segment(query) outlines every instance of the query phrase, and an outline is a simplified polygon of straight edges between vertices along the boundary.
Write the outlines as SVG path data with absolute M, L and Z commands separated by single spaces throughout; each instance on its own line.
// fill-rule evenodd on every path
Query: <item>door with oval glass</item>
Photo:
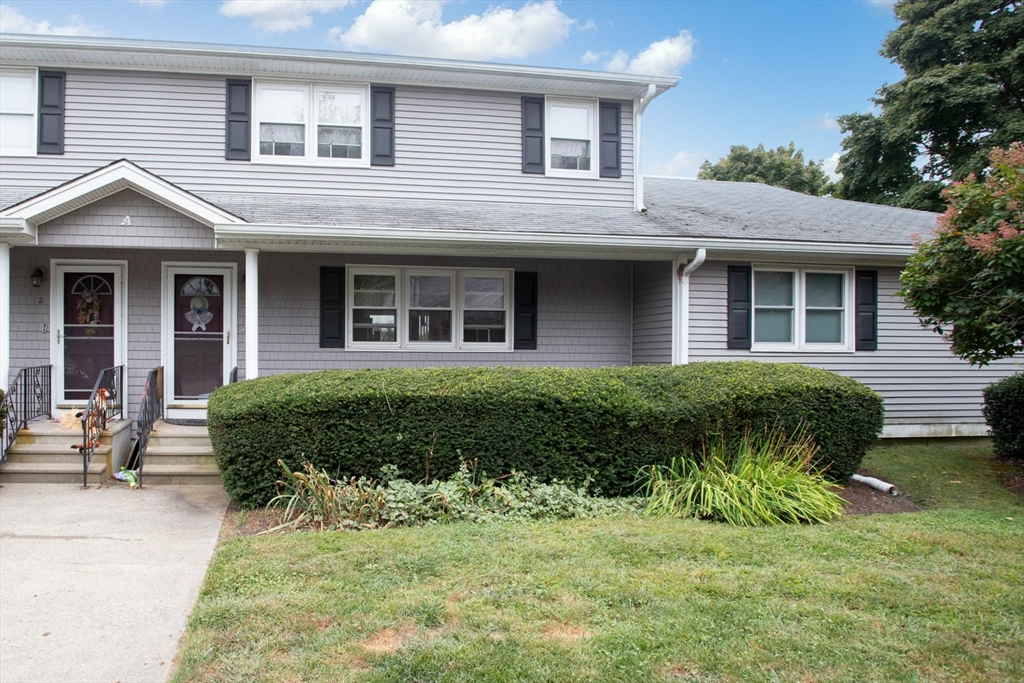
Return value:
M 234 284 L 235 266 L 179 266 L 165 265 L 164 334 L 165 395 L 168 418 L 204 418 L 208 397 L 213 390 L 227 383 L 236 362 L 235 341 L 232 337 L 235 317 Z
M 124 345 L 125 341 L 122 287 L 125 264 L 118 262 L 67 262 L 53 261 L 51 271 L 54 275 L 51 287 L 51 355 L 53 362 L 54 405 L 59 409 L 79 407 L 86 404 L 98 378 L 104 369 L 124 364 Z

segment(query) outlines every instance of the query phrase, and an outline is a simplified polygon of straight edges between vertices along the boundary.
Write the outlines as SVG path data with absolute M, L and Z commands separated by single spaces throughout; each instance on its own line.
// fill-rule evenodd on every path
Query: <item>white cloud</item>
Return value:
M 26 16 L 12 6 L 0 5 L 0 31 L 8 33 L 78 36 L 102 36 L 106 33 L 101 27 L 88 25 L 77 15 L 70 15 L 66 17 L 67 24 L 62 26 L 53 26 L 48 20 L 37 21 Z
M 601 55 L 592 51 L 588 50 L 584 54 L 581 58 L 581 62 L 584 64 L 591 64 L 600 61 Z
M 705 153 L 697 152 L 680 151 L 666 162 L 644 162 L 644 173 L 648 175 L 658 175 L 684 177 L 695 177 L 703 161 L 709 156 Z
M 822 161 L 822 169 L 832 182 L 837 182 L 843 175 L 839 173 L 836 170 L 841 154 L 837 152 Z
M 689 31 L 683 30 L 676 36 L 664 38 L 651 44 L 634 57 L 624 50 L 619 50 L 614 53 L 596 53 L 589 51 L 584 55 L 584 63 L 588 63 L 586 58 L 590 57 L 593 62 L 599 57 L 608 57 L 603 67 L 609 71 L 648 75 L 673 75 L 692 60 L 696 42 Z
M 308 28 L 313 24 L 312 13 L 328 13 L 354 4 L 354 0 L 225 0 L 220 7 L 221 14 L 230 17 L 245 17 L 251 20 L 253 28 L 262 33 L 277 33 Z
M 166 4 L 167 0 L 129 0 L 131 3 L 155 9 L 160 9 Z
M 825 113 L 810 123 L 812 127 L 831 132 L 839 132 L 840 128 L 836 117 L 825 111 Z
M 358 17 L 347 30 L 340 26 L 330 30 L 329 39 L 352 50 L 362 49 L 384 52 L 400 52 L 404 54 L 461 59 L 521 59 L 546 50 L 563 41 L 577 22 L 561 12 L 553 0 L 527 3 L 517 10 L 493 6 L 480 15 L 474 14 L 446 23 L 442 19 L 442 10 L 448 0 L 373 0 L 364 13 Z

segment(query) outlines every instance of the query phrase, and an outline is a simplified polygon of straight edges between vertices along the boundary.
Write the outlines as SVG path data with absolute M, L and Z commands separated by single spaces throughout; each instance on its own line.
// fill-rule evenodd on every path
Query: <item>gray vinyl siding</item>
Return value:
M 878 351 L 826 354 L 752 352 L 726 349 L 727 301 L 727 262 L 708 262 L 691 276 L 690 303 L 690 360 L 750 359 L 799 363 L 824 368 L 860 381 L 879 392 L 885 401 L 886 424 L 950 424 L 983 423 L 981 389 L 1017 370 L 1012 360 L 999 361 L 983 368 L 974 367 L 954 357 L 941 337 L 923 327 L 897 296 L 899 270 L 892 268 L 879 268 L 878 299 Z
M 497 92 L 397 86 L 396 96 L 396 166 L 390 167 L 344 168 L 304 164 L 291 165 L 224 160 L 225 78 L 221 76 L 133 72 L 68 70 L 66 83 L 65 154 L 24 158 L 7 157 L 0 160 L 0 180 L 12 194 L 20 187 L 37 190 L 47 189 L 124 157 L 188 191 L 204 193 L 291 193 L 364 198 L 523 203 L 633 208 L 632 103 L 623 101 L 623 178 L 564 179 L 521 173 L 521 103 L 519 94 Z
M 672 336 L 672 262 L 633 262 L 633 365 L 666 364 L 671 362 Z

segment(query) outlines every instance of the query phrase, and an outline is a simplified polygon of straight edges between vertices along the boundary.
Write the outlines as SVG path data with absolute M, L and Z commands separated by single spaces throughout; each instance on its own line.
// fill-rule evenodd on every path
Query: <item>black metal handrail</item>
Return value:
M 87 472 L 95 449 L 99 442 L 101 432 L 106 429 L 109 420 L 116 417 L 123 417 L 123 383 L 124 365 L 105 369 L 100 373 L 86 407 L 81 416 L 83 435 L 83 443 L 76 445 L 83 457 L 83 489 L 88 487 Z
M 20 429 L 26 427 L 29 420 L 42 416 L 51 417 L 51 385 L 52 365 L 41 365 L 21 369 L 8 389 L 0 405 L 0 464 L 6 459 L 9 448 L 13 444 Z
M 163 417 L 163 367 L 159 366 L 148 373 L 139 410 L 137 416 L 137 434 L 127 466 L 135 471 L 138 485 L 141 485 L 141 480 L 148 443 L 153 426 L 157 420 Z

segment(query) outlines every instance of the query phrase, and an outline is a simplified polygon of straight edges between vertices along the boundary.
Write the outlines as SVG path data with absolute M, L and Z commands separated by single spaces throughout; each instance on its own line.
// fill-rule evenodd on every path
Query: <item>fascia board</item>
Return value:
M 4 62 L 63 67 L 164 70 L 225 74 L 330 77 L 332 69 L 342 73 L 356 69 L 366 72 L 366 78 L 387 82 L 497 90 L 544 91 L 559 90 L 557 83 L 565 83 L 567 92 L 600 94 L 627 99 L 642 95 L 653 82 L 659 94 L 678 84 L 678 77 L 637 75 L 513 65 L 306 50 L 176 42 L 138 41 L 66 37 L 57 38 L 7 34 L 0 45 L 0 57 Z M 406 73 L 404 78 L 389 78 L 388 73 Z
M 556 247 L 604 250 L 628 250 L 641 252 L 692 251 L 698 248 L 707 248 L 710 257 L 758 254 L 822 255 L 904 260 L 913 250 L 913 246 L 806 242 L 774 240 L 733 240 L 681 237 L 656 237 L 617 235 L 586 235 L 497 231 L 417 230 L 356 226 L 321 226 L 270 224 L 216 224 L 214 230 L 219 243 L 293 243 L 301 241 L 329 244 L 335 242 L 375 244 L 407 243 L 489 246 L 497 248 Z
M 39 216 L 45 216 L 48 221 L 80 207 L 71 203 L 76 199 L 93 193 L 98 195 L 96 200 L 128 188 L 133 189 L 174 210 L 185 214 L 207 225 L 240 223 L 240 219 L 156 177 L 141 171 L 128 162 L 122 161 L 100 169 L 5 210 L 0 216 L 21 218 L 33 224 Z M 60 211 L 63 205 L 69 205 L 67 211 Z

